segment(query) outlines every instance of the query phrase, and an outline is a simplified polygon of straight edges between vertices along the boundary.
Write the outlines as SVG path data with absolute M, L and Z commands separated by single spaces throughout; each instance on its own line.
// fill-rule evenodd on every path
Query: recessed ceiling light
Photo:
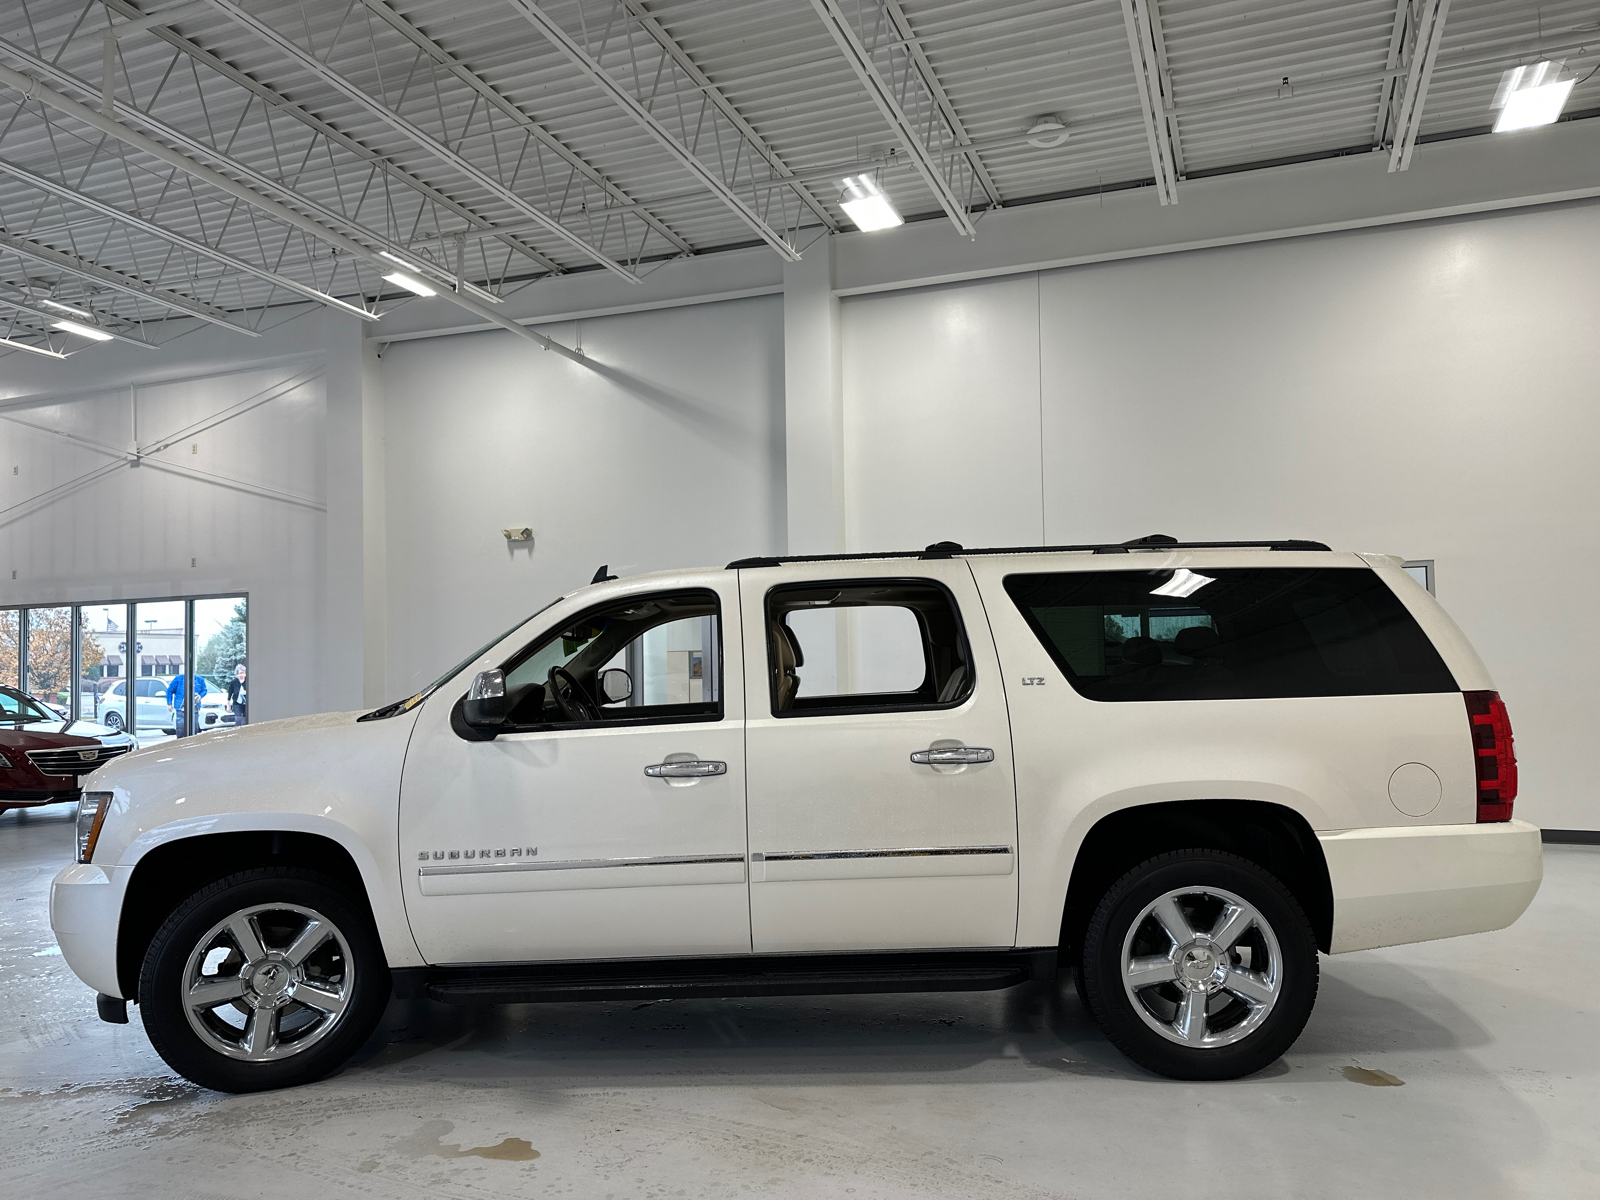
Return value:
M 97 341 L 108 341 L 113 339 L 113 335 L 97 328 L 67 319 L 63 319 L 53 323 L 54 328 L 79 335 Z
M 89 311 L 47 298 L 41 298 L 40 303 L 50 308 L 76 316 L 92 319 L 93 314 Z
M 1493 132 L 1508 132 L 1550 124 L 1558 120 L 1576 80 L 1556 78 L 1564 63 L 1546 60 L 1535 64 L 1516 67 L 1504 72 L 1494 102 L 1501 112 L 1494 126 Z
M 412 292 L 419 296 L 428 297 L 437 296 L 436 290 L 419 280 L 401 271 L 383 276 L 385 280 Z
M 839 204 L 860 231 L 876 231 L 903 225 L 903 219 L 871 176 L 866 174 L 844 178 L 842 182 L 843 191 Z

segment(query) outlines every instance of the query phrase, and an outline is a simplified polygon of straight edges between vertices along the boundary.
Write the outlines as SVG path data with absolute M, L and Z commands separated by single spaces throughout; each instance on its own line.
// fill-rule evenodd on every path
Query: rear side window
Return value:
M 1012 575 L 1004 580 L 1008 594 L 1079 694 L 1097 701 L 1194 700 L 1426 693 L 1458 690 L 1456 683 L 1431 642 L 1391 590 L 1373 571 L 1362 568 L 1225 568 L 1200 571 L 1113 571 Z

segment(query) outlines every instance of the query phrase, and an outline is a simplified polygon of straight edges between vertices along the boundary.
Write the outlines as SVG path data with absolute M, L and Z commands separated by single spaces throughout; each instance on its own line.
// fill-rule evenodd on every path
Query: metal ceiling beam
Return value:
M 1179 172 L 1174 153 L 1172 121 L 1169 107 L 1172 102 L 1170 91 L 1164 91 L 1164 73 L 1163 68 L 1164 48 L 1158 49 L 1159 28 L 1154 11 L 1156 0 L 1119 0 L 1134 71 L 1135 83 L 1153 168 L 1158 198 L 1161 205 L 1176 204 Z
M 65 318 L 75 319 L 71 313 L 54 312 L 39 303 L 22 300 L 16 300 L 0 296 L 0 304 L 15 310 L 28 312 L 53 321 Z M 121 333 L 103 323 L 103 314 L 94 314 L 94 320 L 79 322 L 88 324 L 111 336 L 114 340 L 146 349 L 159 349 L 160 345 Z M 13 285 L 0 284 L 0 286 L 9 288 Z M 24 290 L 16 287 L 17 292 Z M 31 294 L 24 291 L 25 295 Z
M 53 179 L 38 175 L 4 159 L 0 159 L 0 172 L 5 172 L 33 186 L 164 241 L 179 248 L 208 258 L 237 271 L 249 274 L 281 288 L 370 321 L 379 320 L 378 314 L 325 293 L 315 288 L 239 258 L 87 195 Z
M 0 246 L 59 271 L 98 283 L 137 298 L 146 299 L 217 326 L 253 337 L 261 336 L 257 332 L 234 323 L 226 312 L 203 302 L 41 244 L 0 230 Z
M 784 236 L 774 229 L 711 168 L 681 142 L 638 100 L 567 34 L 560 25 L 532 0 L 504 0 L 558 49 L 616 104 L 643 128 L 683 166 L 787 261 L 799 261 L 800 255 Z
M 1002 203 L 999 191 L 984 166 L 960 117 L 938 79 L 920 41 L 916 36 L 898 0 L 882 0 L 885 9 L 900 35 L 925 87 L 931 95 L 965 155 L 990 204 L 997 207 Z
M 817 199 L 785 162 L 771 149 L 760 135 L 663 26 L 645 7 L 643 0 L 621 0 L 622 5 L 638 24 L 673 60 L 688 78 L 747 140 L 778 179 L 788 181 L 800 199 L 830 232 L 837 231 L 838 224 L 823 202 Z
M 861 37 L 846 16 L 838 0 L 812 0 L 812 5 L 888 125 L 902 141 L 923 181 L 962 236 L 974 237 L 976 232 L 965 203 L 955 195 L 928 145 L 923 140 L 888 81 L 883 77 Z
M 588 258 L 630 282 L 641 282 L 636 274 L 569 229 L 405 117 L 372 96 L 304 50 L 288 38 L 249 13 L 233 0 L 206 0 L 214 8 L 258 36 L 294 63 L 412 140 L 423 149 Z
M 1405 84 L 1393 122 L 1393 137 L 1388 168 L 1390 172 L 1408 170 L 1421 124 L 1422 113 L 1451 0 L 1407 0 L 1408 25 L 1410 52 Z
M 0 84 L 6 85 L 181 170 L 291 226 L 296 227 L 361 260 L 388 272 L 392 265 L 375 251 L 343 234 L 323 226 L 281 202 L 261 194 L 217 171 L 49 88 L 29 76 L 0 65 Z M 464 293 L 443 291 L 439 297 L 523 338 L 578 362 L 587 362 L 583 355 L 523 326 Z
M 525 132 L 532 136 L 595 186 L 601 188 L 608 197 L 619 201 L 684 254 L 694 254 L 693 247 L 652 213 L 645 203 L 634 202 L 624 190 L 567 146 L 500 92 L 382 0 L 361 0 L 365 7 L 473 90 Z
M 271 88 L 158 22 L 147 32 L 252 95 L 278 113 L 288 116 L 419 196 L 450 211 L 474 227 L 488 227 L 490 222 L 352 137 L 291 102 Z M 296 192 L 292 188 L 128 104 L 116 101 L 114 115 L 137 123 L 166 140 L 253 183 L 255 187 L 278 195 L 336 227 L 346 229 L 371 244 L 380 245 L 394 253 L 406 253 L 404 248 L 361 223 Z M 0 51 L 13 55 L 46 80 L 98 95 L 98 90 L 58 66 L 12 45 L 0 41 Z M 499 241 L 551 273 L 561 274 L 563 268 L 527 244 L 508 236 Z M 138 19 L 141 11 L 125 0 L 102 0 L 108 11 Z M 500 303 L 500 297 L 472 283 L 463 283 L 469 291 L 490 303 Z M 436 265 L 428 264 L 437 278 L 455 287 L 455 279 Z

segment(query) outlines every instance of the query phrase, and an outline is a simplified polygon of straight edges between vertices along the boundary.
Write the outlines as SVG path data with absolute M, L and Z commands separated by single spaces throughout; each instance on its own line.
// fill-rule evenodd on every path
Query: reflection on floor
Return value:
M 47 882 L 72 851 L 72 811 L 62 806 L 0 816 L 0 1109 L 6 1129 L 0 1195 L 409 1197 L 572 1196 L 580 1197 L 1107 1197 L 1593 1196 L 1600 1193 L 1600 848 L 1548 847 L 1546 887 L 1521 923 L 1498 934 L 1324 960 L 1321 1001 L 1306 1033 L 1286 1060 L 1250 1080 L 1210 1085 L 1173 1084 L 1130 1067 L 1090 1025 L 1070 989 L 1028 985 L 1005 993 L 539 1006 L 476 1010 L 398 1001 L 359 1058 L 333 1080 L 290 1092 L 235 1098 L 197 1090 L 171 1074 L 150 1048 L 138 1020 L 119 1028 L 96 1021 L 91 995 L 66 970 L 47 927 Z

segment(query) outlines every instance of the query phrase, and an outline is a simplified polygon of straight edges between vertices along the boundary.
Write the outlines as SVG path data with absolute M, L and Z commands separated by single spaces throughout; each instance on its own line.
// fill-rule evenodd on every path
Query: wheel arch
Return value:
M 382 942 L 384 933 L 373 906 L 366 878 L 349 849 L 336 839 L 325 834 L 291 829 L 243 829 L 176 837 L 153 846 L 136 861 L 123 895 L 118 926 L 116 955 L 117 977 L 123 995 L 136 999 L 142 963 L 154 935 L 174 908 L 203 887 L 242 870 L 265 867 L 295 867 L 313 870 L 334 880 L 375 921 Z
M 1309 918 L 1318 948 L 1327 953 L 1331 945 L 1334 905 L 1330 876 L 1320 843 L 1306 818 L 1291 807 L 1259 800 L 1206 799 L 1156 802 L 1119 809 L 1100 818 L 1083 838 L 1074 861 L 1064 905 L 1060 939 L 1061 952 L 1072 962 L 1081 948 L 1085 929 L 1098 901 L 1113 882 L 1138 863 L 1169 850 L 1210 849 L 1239 855 L 1272 872 L 1297 899 Z

